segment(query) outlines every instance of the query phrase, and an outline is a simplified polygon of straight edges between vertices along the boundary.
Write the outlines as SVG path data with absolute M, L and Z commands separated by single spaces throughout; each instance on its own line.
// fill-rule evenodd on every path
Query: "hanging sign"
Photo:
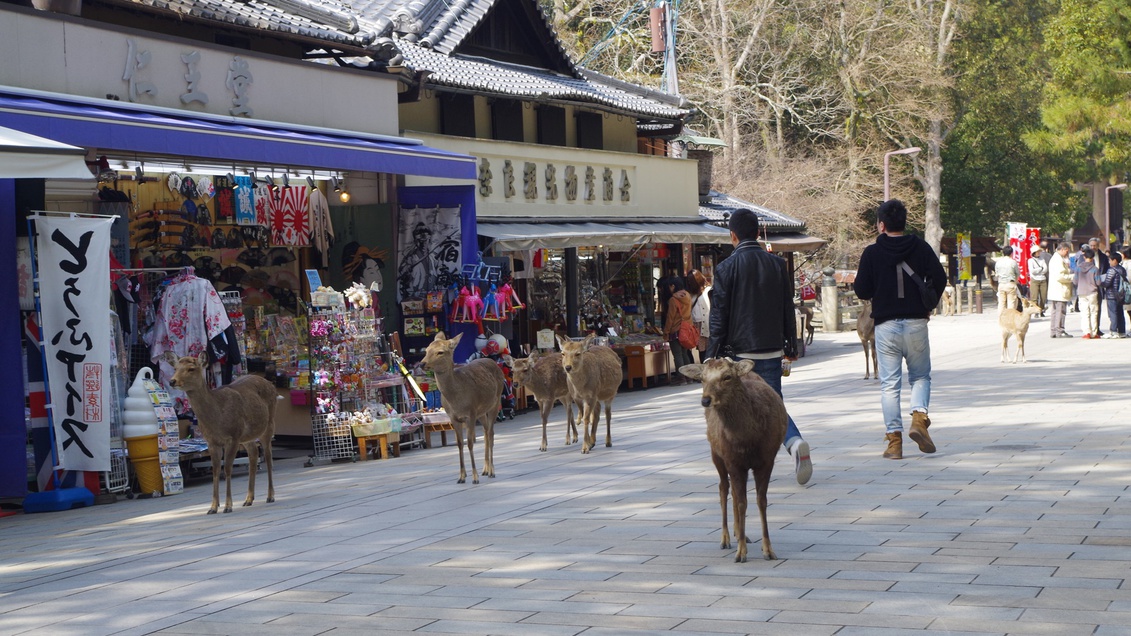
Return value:
M 59 467 L 68 470 L 110 471 L 110 387 L 111 326 L 108 305 L 111 290 L 109 259 L 111 218 L 36 217 L 35 222 L 37 236 L 36 253 L 40 292 L 41 323 L 50 393 L 50 410 Z

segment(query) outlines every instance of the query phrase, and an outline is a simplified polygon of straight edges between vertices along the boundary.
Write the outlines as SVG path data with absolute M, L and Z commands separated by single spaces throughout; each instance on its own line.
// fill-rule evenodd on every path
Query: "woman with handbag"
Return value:
M 699 270 L 693 269 L 688 274 L 685 280 L 686 289 L 692 297 L 691 321 L 699 331 L 699 337 L 696 349 L 700 354 L 700 363 L 702 360 L 702 354 L 706 349 L 710 334 L 709 326 L 710 306 L 709 294 L 711 287 L 705 276 Z
M 665 313 L 665 325 L 664 332 L 669 342 L 674 359 L 674 371 L 683 366 L 693 362 L 686 342 L 680 342 L 688 340 L 688 331 L 694 329 L 691 316 L 691 296 L 684 288 L 683 281 L 676 276 L 667 281 L 667 289 L 671 296 L 668 301 Z M 671 385 L 682 385 L 688 382 L 683 376 L 677 374 Z M 685 332 L 681 339 L 681 331 Z M 697 335 L 693 342 L 697 343 Z

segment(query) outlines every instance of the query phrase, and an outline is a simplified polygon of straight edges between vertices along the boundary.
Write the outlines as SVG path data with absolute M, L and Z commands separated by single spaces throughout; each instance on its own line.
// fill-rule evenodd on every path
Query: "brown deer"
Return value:
M 542 438 L 540 451 L 545 452 L 547 448 L 547 424 L 550 413 L 555 401 L 561 401 L 566 408 L 567 414 L 567 423 L 565 439 L 565 445 L 577 442 L 578 438 L 577 428 L 573 414 L 573 400 L 569 389 L 567 376 L 562 364 L 562 354 L 555 352 L 541 354 L 534 352 L 527 358 L 509 360 L 513 371 L 513 378 L 516 385 L 520 385 L 531 391 L 538 403 L 542 421 Z
M 999 316 L 999 324 L 1002 330 L 1002 339 L 1001 362 L 1005 364 L 1009 338 L 1014 335 L 1017 340 L 1017 349 L 1012 362 L 1017 363 L 1019 355 L 1022 362 L 1026 362 L 1024 345 L 1026 335 L 1032 317 L 1041 313 L 1040 307 L 1028 299 L 1022 298 L 1022 312 L 1012 308 L 1004 308 Z
M 605 409 L 606 433 L 605 447 L 611 447 L 611 405 L 622 379 L 621 360 L 619 355 L 608 346 L 591 346 L 594 336 L 590 335 L 580 342 L 574 342 L 558 336 L 557 340 L 562 353 L 562 363 L 574 400 L 580 403 L 581 412 L 580 419 L 584 432 L 582 452 L 587 454 L 595 445 L 596 433 L 600 418 L 600 407 L 603 402 Z
M 702 382 L 703 391 L 701 401 L 704 408 L 712 460 L 719 474 L 719 494 L 722 519 L 721 549 L 730 549 L 730 537 L 727 520 L 727 504 L 728 488 L 733 499 L 735 538 L 737 545 L 736 562 L 745 562 L 747 558 L 746 511 L 748 473 L 753 472 L 762 531 L 762 553 L 766 560 L 776 559 L 768 534 L 767 511 L 767 492 L 776 456 L 786 434 L 787 414 L 782 398 L 757 373 L 753 373 L 754 362 L 750 360 L 734 362 L 716 357 L 701 365 L 685 365 L 679 369 L 680 374 Z
M 211 458 L 213 487 L 211 506 L 206 514 L 217 514 L 219 499 L 219 480 L 222 457 L 224 478 L 226 482 L 226 498 L 224 513 L 229 513 L 233 510 L 231 473 L 234 459 L 241 444 L 245 449 L 249 459 L 248 493 L 243 506 L 251 506 L 253 502 L 259 449 L 256 440 L 262 444 L 268 479 L 267 503 L 274 502 L 272 440 L 275 430 L 274 416 L 278 397 L 275 386 L 263 377 L 251 375 L 238 378 L 228 385 L 215 389 L 209 388 L 203 372 L 208 362 L 206 353 L 178 358 L 169 350 L 165 359 L 174 366 L 174 374 L 169 383 L 171 387 L 185 391 L 207 444 Z
M 495 478 L 493 459 L 493 427 L 500 409 L 504 382 L 504 377 L 496 362 L 486 358 L 480 358 L 458 367 L 454 364 L 453 353 L 462 337 L 462 333 L 449 340 L 443 332 L 439 332 L 428 346 L 423 359 L 423 368 L 434 372 L 441 395 L 441 403 L 452 422 L 456 435 L 460 461 L 460 474 L 457 483 L 465 483 L 466 477 L 463 449 L 465 438 L 470 459 L 473 484 L 479 484 L 479 479 L 473 449 L 476 421 L 482 421 L 484 432 L 484 476 Z
M 877 356 L 875 346 L 875 325 L 871 313 L 871 302 L 864 299 L 856 324 L 856 331 L 863 347 L 865 359 L 865 379 L 869 379 L 869 360 L 871 364 L 871 376 L 878 380 L 878 373 Z
M 804 316 L 804 322 L 806 330 L 804 337 L 804 343 L 808 345 L 812 344 L 814 339 L 815 328 L 813 324 L 814 314 L 814 309 L 811 307 L 803 304 L 798 307 L 798 311 Z

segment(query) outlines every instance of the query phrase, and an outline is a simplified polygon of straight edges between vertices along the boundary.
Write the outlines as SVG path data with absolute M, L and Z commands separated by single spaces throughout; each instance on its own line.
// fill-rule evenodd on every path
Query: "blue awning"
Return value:
M 70 99 L 62 95 L 27 94 L 0 89 L 0 125 L 80 147 L 178 157 L 188 157 L 247 164 L 274 164 L 283 166 L 468 179 L 476 177 L 475 157 L 428 147 L 415 140 L 285 124 L 173 111 L 166 109 L 144 110 L 135 105 L 84 99 Z

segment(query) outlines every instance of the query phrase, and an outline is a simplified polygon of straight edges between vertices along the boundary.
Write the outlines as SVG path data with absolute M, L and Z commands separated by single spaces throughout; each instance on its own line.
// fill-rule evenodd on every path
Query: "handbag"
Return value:
M 1122 305 L 1131 305 L 1131 283 L 1124 277 L 1121 282 L 1122 294 Z
M 681 322 L 677 336 L 677 340 L 682 347 L 689 350 L 697 348 L 699 341 L 699 330 L 689 321 L 685 320 Z

